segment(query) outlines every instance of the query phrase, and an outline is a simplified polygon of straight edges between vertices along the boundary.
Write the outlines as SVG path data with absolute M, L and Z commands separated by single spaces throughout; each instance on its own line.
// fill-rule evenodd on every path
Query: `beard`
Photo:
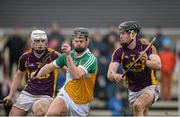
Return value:
M 74 48 L 75 51 L 79 53 L 84 52 L 86 49 L 86 47 L 82 48 Z
M 126 47 L 130 44 L 128 43 L 121 43 L 120 42 L 121 46 Z
M 121 46 L 126 47 L 130 45 L 133 40 L 129 40 L 128 42 L 122 42 L 120 39 L 120 42 Z

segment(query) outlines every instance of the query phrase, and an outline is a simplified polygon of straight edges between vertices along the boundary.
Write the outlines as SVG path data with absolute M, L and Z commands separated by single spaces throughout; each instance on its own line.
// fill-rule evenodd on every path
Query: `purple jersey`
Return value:
M 145 64 L 141 64 L 143 63 L 139 60 L 127 73 L 126 76 L 126 80 L 128 87 L 131 91 L 135 91 L 135 92 L 140 90 L 147 86 L 152 85 L 157 85 L 157 80 L 154 75 L 154 70 L 151 69 L 145 66 Z M 124 48 L 122 47 L 115 50 L 112 56 L 112 62 L 117 62 L 120 64 L 122 64 L 123 70 L 124 71 L 126 71 L 131 64 L 137 59 L 140 54 L 148 45 L 148 43 L 143 40 L 137 40 L 136 43 L 136 47 L 133 49 Z M 150 46 L 152 47 L 148 49 L 146 53 L 147 53 L 148 57 L 151 54 L 156 54 L 156 50 L 154 46 Z
M 52 97 L 56 96 L 55 95 L 56 87 L 56 83 L 58 74 L 58 70 L 57 69 L 53 71 L 46 75 L 39 78 L 34 79 L 30 78 L 31 73 L 37 71 L 38 67 L 42 65 L 43 64 L 43 60 L 45 60 L 47 54 L 50 53 L 55 50 L 53 50 L 48 48 L 44 54 L 44 55 L 39 58 L 35 56 L 33 52 L 31 51 L 25 53 L 20 57 L 18 65 L 18 69 L 23 72 L 26 72 L 26 75 L 28 80 L 24 90 L 28 92 L 33 95 L 48 95 Z M 51 56 L 47 59 L 46 64 L 51 62 L 58 58 L 59 54 L 59 53 L 55 51 Z

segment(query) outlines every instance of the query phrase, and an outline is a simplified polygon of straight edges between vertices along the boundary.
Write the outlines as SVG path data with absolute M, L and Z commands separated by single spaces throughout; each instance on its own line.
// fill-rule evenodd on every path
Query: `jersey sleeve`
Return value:
M 152 45 L 146 52 L 146 53 L 149 57 L 151 54 L 157 54 L 157 51 L 154 45 Z M 141 42 L 143 45 L 143 50 L 145 50 L 148 46 L 148 45 L 151 43 L 146 40 L 149 40 L 145 38 L 141 38 Z
M 21 71 L 25 71 L 26 69 L 26 60 L 27 60 L 25 55 L 23 55 L 19 58 L 18 65 L 18 69 Z
M 148 52 L 146 52 L 149 57 L 151 54 L 157 54 L 157 50 L 156 50 L 155 46 L 152 45 L 147 51 Z
M 95 72 L 96 71 L 98 67 L 97 64 L 97 60 L 95 56 L 93 55 L 89 55 L 91 56 L 85 57 L 80 61 L 80 62 L 78 66 L 79 67 L 81 67 L 86 73 L 86 74 Z
M 66 55 L 65 54 L 61 54 L 54 62 L 55 66 L 59 68 L 62 68 L 65 64 L 66 66 Z
M 115 50 L 112 55 L 112 59 L 111 62 L 116 62 L 120 64 L 122 61 L 122 52 L 121 48 L 119 48 Z

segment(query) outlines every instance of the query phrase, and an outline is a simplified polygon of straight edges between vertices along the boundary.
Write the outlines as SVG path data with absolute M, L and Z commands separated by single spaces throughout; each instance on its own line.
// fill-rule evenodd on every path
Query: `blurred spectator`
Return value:
M 140 31 L 137 36 L 137 40 L 138 39 L 146 38 L 146 36 Z
M 9 58 L 4 58 L 4 74 L 6 78 L 8 78 L 12 79 L 13 66 L 15 65 L 17 68 L 18 60 L 23 51 L 25 43 L 21 34 L 21 31 L 19 26 L 15 26 L 14 28 L 13 26 L 13 34 L 10 36 L 9 37 L 7 41 L 4 46 L 4 47 L 3 51 L 5 56 L 5 54 L 10 56 L 7 57 Z M 6 53 L 8 52 L 9 54 Z
M 117 92 L 117 94 L 116 92 L 114 96 L 109 99 L 111 100 L 109 100 L 107 105 L 110 110 L 112 110 L 112 116 L 120 116 L 124 115 L 123 110 L 123 99 L 121 98 L 123 98 L 121 93 L 119 92 Z
M 51 31 L 48 37 L 48 47 L 60 52 L 60 48 L 62 43 L 65 39 L 65 37 L 61 32 L 60 27 L 58 23 L 59 22 L 54 21 L 51 26 Z
M 157 51 L 158 51 L 162 50 L 163 46 L 163 41 L 165 37 L 162 33 L 161 27 L 160 26 L 156 26 L 155 29 L 155 34 L 153 38 L 156 37 L 156 41 L 154 43 L 155 48 L 156 46 Z
M 2 63 L 2 54 L 4 42 L 3 41 L 3 32 L 4 31 L 0 30 L 0 66 Z
M 161 73 L 161 97 L 159 97 L 163 100 L 170 100 L 171 98 L 171 89 L 173 74 L 174 69 L 176 62 L 176 54 L 173 50 L 172 52 L 171 44 L 172 46 L 172 41 L 171 39 L 166 37 L 162 42 L 163 47 L 161 51 L 159 51 L 159 55 L 161 59 L 162 64 Z
M 102 59 L 100 59 L 101 61 L 106 60 L 106 66 L 102 66 L 103 69 L 101 70 L 105 72 L 105 76 L 104 74 L 106 80 L 104 81 L 106 81 L 106 85 L 105 89 L 106 93 L 106 99 L 108 100 L 114 95 L 115 85 L 106 78 L 108 76 L 106 76 L 108 68 L 108 66 L 111 60 L 111 55 L 115 48 L 114 49 L 114 44 L 117 40 L 118 41 L 119 36 L 118 35 L 118 31 L 117 27 L 113 24 L 109 24 L 107 34 L 105 34 L 102 41 L 106 44 L 106 51 L 104 55 L 105 59 L 100 58 Z M 99 66 L 99 70 L 101 69 Z
M 94 93 L 95 97 L 99 98 L 100 99 L 106 100 L 106 90 L 105 92 L 106 86 L 106 74 L 108 66 L 108 62 L 106 57 L 105 56 L 106 52 L 107 54 L 107 46 L 102 40 L 102 35 L 98 32 L 94 32 L 96 33 L 92 34 L 92 40 L 89 48 L 96 57 L 98 61 L 98 67 L 97 80 L 95 85 L 95 89 L 97 89 Z
M 112 109 L 112 116 L 132 116 L 132 112 L 130 110 L 128 102 L 128 92 L 126 88 L 124 86 L 123 88 L 123 83 L 125 82 L 120 82 L 120 84 L 118 84 L 115 90 L 115 92 L 112 97 L 108 100 L 107 105 L 107 106 L 111 111 Z
M 31 49 L 31 43 L 32 39 L 31 41 L 30 36 L 28 36 L 26 40 L 25 49 L 24 47 L 24 52 L 25 52 Z
M 111 23 L 108 27 L 108 31 L 106 35 L 105 35 L 103 39 L 108 46 L 108 52 L 109 50 L 112 54 L 114 47 L 113 49 L 114 43 L 114 42 L 118 40 L 119 38 L 118 34 L 118 30 L 116 26 L 112 24 Z
M 92 37 L 92 41 L 90 47 L 89 47 L 90 49 L 98 59 L 98 64 L 99 68 L 98 72 L 98 76 L 101 75 L 99 76 L 103 75 L 101 76 L 106 77 L 106 73 L 108 66 L 109 63 L 106 57 L 107 51 L 108 51 L 107 49 L 107 45 L 103 42 L 102 37 L 102 35 L 98 32 L 97 32 L 93 34 Z
M 101 39 L 103 39 L 101 34 L 98 32 L 94 32 L 96 33 L 92 34 L 92 39 L 89 49 L 90 47 L 90 51 L 91 50 L 97 49 L 100 53 L 100 54 L 104 55 L 103 56 L 107 54 L 108 48 L 107 44 Z

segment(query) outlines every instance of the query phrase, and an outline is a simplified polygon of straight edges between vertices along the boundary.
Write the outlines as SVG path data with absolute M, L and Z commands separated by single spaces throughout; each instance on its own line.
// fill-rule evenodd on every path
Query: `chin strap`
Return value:
M 120 44 L 124 47 L 127 47 L 128 46 L 132 43 L 133 39 L 131 39 L 129 43 L 124 43 Z
M 131 30 L 128 34 L 130 35 L 131 41 L 130 39 L 129 43 L 128 43 L 120 44 L 125 47 L 129 46 L 136 37 L 137 33 L 133 30 Z
M 40 54 L 44 52 L 46 50 L 35 50 L 36 53 Z
M 34 50 L 37 54 L 41 54 L 47 50 L 47 48 L 44 50 L 37 50 L 33 49 L 33 52 Z

